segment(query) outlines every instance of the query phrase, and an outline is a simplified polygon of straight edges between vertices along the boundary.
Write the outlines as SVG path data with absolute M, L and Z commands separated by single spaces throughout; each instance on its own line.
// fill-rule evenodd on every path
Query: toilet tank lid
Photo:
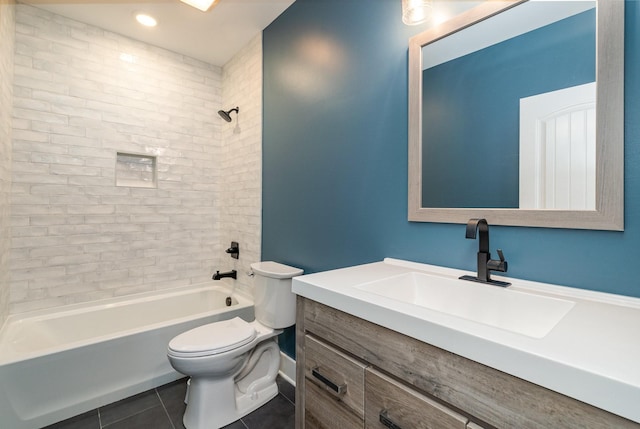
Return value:
M 256 273 L 261 275 L 267 277 L 278 279 L 285 279 L 300 275 L 304 272 L 302 269 L 297 268 L 271 261 L 266 261 L 262 262 L 257 262 L 250 265 L 252 270 Z

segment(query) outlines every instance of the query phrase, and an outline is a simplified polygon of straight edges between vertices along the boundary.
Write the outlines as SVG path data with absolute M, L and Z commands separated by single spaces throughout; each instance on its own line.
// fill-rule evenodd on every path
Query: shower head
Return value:
M 239 107 L 235 107 L 237 108 L 233 108 L 227 111 L 221 110 L 218 111 L 218 113 L 225 121 L 229 122 L 233 121 L 232 120 L 230 116 L 230 113 L 235 111 L 237 115 L 239 112 Z

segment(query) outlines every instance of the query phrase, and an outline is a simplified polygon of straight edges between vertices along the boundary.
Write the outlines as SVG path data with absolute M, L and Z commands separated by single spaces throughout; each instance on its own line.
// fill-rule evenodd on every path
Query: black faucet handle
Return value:
M 235 259 L 239 259 L 239 246 L 238 242 L 233 241 L 232 240 L 231 245 L 228 249 L 225 250 L 226 253 L 230 254 L 231 257 Z
M 487 261 L 487 270 L 492 271 L 503 272 L 507 272 L 508 264 L 504 257 L 502 249 L 497 249 L 498 254 L 500 259 L 496 260 L 491 259 Z

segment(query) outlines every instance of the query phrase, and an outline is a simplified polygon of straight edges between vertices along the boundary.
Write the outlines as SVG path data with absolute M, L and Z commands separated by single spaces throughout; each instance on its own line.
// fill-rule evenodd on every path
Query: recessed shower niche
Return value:
M 157 164 L 156 157 L 154 156 L 118 152 L 116 160 L 116 186 L 151 188 L 157 188 Z

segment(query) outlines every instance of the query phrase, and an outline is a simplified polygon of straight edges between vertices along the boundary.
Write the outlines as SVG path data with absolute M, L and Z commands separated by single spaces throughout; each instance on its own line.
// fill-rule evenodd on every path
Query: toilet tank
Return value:
M 254 280 L 254 292 L 255 314 L 257 320 L 264 325 L 276 329 L 282 329 L 291 326 L 295 324 L 296 310 L 296 296 L 292 291 L 292 277 L 300 275 L 304 272 L 301 269 L 270 261 L 266 262 L 259 262 L 251 264 L 251 269 L 255 275 Z

